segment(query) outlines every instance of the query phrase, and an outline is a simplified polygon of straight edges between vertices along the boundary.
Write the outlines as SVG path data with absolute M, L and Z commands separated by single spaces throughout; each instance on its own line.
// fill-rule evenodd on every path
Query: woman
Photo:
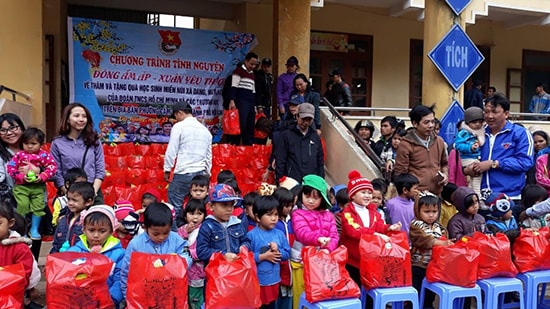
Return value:
M 299 67 L 298 59 L 294 56 L 290 56 L 285 64 L 287 69 L 286 72 L 282 73 L 277 79 L 276 92 L 276 97 L 279 111 L 279 115 L 283 118 L 282 116 L 287 112 L 285 109 L 287 102 L 290 98 L 290 94 L 293 88 L 293 81 L 296 75 Z
M 0 115 L 0 159 L 2 160 L 0 170 L 0 182 L 4 182 L 12 189 L 14 185 L 14 181 L 8 174 L 6 170 L 6 166 L 16 152 L 21 150 L 19 142 L 22 134 L 25 129 L 25 127 L 21 119 L 16 115 L 12 113 L 7 113 Z M 35 172 L 39 172 L 39 169 L 35 167 Z M 28 172 L 28 169 L 22 172 Z
M 320 136 L 321 134 L 321 126 L 320 111 L 319 107 L 320 103 L 320 94 L 312 89 L 309 81 L 305 74 L 299 72 L 294 79 L 293 83 L 294 87 L 290 97 L 294 99 L 297 94 L 300 102 L 305 102 L 310 103 L 315 106 L 314 122 L 315 128 Z
M 536 174 L 537 159 L 542 155 L 549 152 L 548 146 L 549 138 L 547 133 L 541 130 L 538 130 L 532 133 L 534 147 L 534 159 L 535 163 L 532 168 L 527 171 L 526 175 L 527 181 L 526 179 L 526 184 L 534 184 L 538 183 L 538 180 Z
M 104 204 L 101 190 L 100 190 L 102 182 L 105 176 L 105 168 L 103 148 L 99 140 L 99 135 L 93 130 L 93 122 L 90 113 L 86 107 L 79 103 L 71 103 L 64 108 L 58 135 L 53 141 L 51 145 L 51 153 L 59 167 L 54 179 L 55 184 L 59 191 L 62 195 L 66 194 L 64 175 L 69 169 L 77 167 L 82 168 L 87 174 L 88 182 L 92 183 L 96 194 L 94 204 Z

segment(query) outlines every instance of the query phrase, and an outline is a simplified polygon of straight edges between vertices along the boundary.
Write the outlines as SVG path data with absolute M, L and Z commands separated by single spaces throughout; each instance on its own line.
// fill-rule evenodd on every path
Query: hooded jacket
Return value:
M 10 231 L 9 238 L 3 239 L 0 243 L 0 266 L 6 266 L 19 263 L 20 262 L 22 263 L 25 271 L 25 275 L 26 281 L 25 286 L 27 286 L 29 282 L 33 268 L 34 257 L 31 252 L 29 247 L 33 242 L 28 238 L 20 236 L 20 234 L 14 231 Z
M 409 239 L 411 243 L 411 260 L 412 266 L 418 266 L 416 267 L 426 268 L 431 258 L 433 245 L 435 241 L 443 236 L 447 237 L 447 230 L 443 227 L 439 221 L 439 217 L 431 226 L 419 218 L 421 218 L 418 202 L 415 202 L 414 207 L 414 214 L 415 218 L 410 222 Z M 441 205 L 439 205 L 439 210 L 438 217 L 441 215 Z
M 479 159 L 481 152 L 481 148 L 485 143 L 485 133 L 483 128 L 478 130 L 474 130 L 464 123 L 462 123 L 460 130 L 455 138 L 455 143 L 454 147 L 459 151 L 461 158 L 472 159 Z M 472 150 L 472 146 L 477 142 L 479 147 L 475 150 Z
M 482 215 L 476 214 L 472 215 L 466 212 L 466 208 L 465 201 L 467 197 L 476 194 L 471 188 L 465 187 L 458 187 L 453 196 L 453 202 L 458 212 L 449 221 L 447 227 L 450 239 L 459 239 L 463 236 L 470 236 L 477 231 L 484 233 L 486 222 Z
M 418 189 L 422 191 L 427 190 L 437 195 L 442 191 L 442 186 L 437 185 L 437 173 L 448 166 L 448 161 L 445 143 L 441 137 L 432 134 L 427 148 L 420 142 L 413 129 L 408 132 L 403 138 L 397 150 L 396 161 L 393 174 L 398 175 L 407 173 L 413 175 L 419 179 L 419 185 Z

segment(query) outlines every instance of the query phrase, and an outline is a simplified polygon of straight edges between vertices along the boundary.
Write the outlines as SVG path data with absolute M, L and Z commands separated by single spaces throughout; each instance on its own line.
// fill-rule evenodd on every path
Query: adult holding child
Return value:
M 320 93 L 312 89 L 310 82 L 306 76 L 306 75 L 302 73 L 298 73 L 293 81 L 294 85 L 293 91 L 291 92 L 290 99 L 295 101 L 297 98 L 300 103 L 305 103 L 303 102 L 311 103 L 315 107 L 314 120 L 314 128 L 320 136 L 321 134 L 321 130 L 320 103 Z
M 54 177 L 55 186 L 57 187 L 61 195 L 65 195 L 67 190 L 65 186 L 64 176 L 67 171 L 72 168 L 78 167 L 83 169 L 87 176 L 87 181 L 93 184 L 95 195 L 94 204 L 104 204 L 103 195 L 101 191 L 101 185 L 105 176 L 105 167 L 103 147 L 99 139 L 98 133 L 94 131 L 93 121 L 89 110 L 83 105 L 79 103 L 70 103 L 63 110 L 61 122 L 58 132 L 58 136 L 52 142 L 50 151 L 54 159 L 58 166 L 58 169 Z

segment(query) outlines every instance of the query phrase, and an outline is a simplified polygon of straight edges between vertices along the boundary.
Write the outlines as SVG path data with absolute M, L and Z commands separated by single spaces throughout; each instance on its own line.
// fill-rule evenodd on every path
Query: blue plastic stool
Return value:
M 334 300 L 322 301 L 314 303 L 310 303 L 306 300 L 305 295 L 305 291 L 301 296 L 299 302 L 299 309 L 305 308 L 310 309 L 345 309 L 343 308 L 350 309 L 362 309 L 361 301 L 357 298 L 350 298 Z
M 521 273 L 516 276 L 523 282 L 525 290 L 525 309 L 536 308 L 550 308 L 550 303 L 545 300 L 546 283 L 550 283 L 550 270 L 543 270 L 539 271 L 536 271 Z M 544 284 L 543 285 L 542 291 L 539 296 L 539 290 L 538 288 L 540 284 Z
M 517 308 L 518 303 L 512 303 L 504 304 L 504 293 L 509 292 L 518 292 L 520 297 L 519 305 L 520 309 L 525 309 L 524 304 L 525 302 L 522 283 L 519 279 L 513 278 L 495 277 L 497 278 L 493 278 L 478 280 L 477 283 L 484 293 L 484 308 L 489 309 Z
M 373 309 L 386 309 L 386 305 L 389 303 L 392 303 L 392 309 L 404 309 L 404 301 L 411 301 L 413 309 L 419 309 L 419 303 L 418 292 L 411 286 L 407 287 L 379 288 L 372 289 L 368 291 L 362 287 L 361 300 L 365 306 L 367 294 L 373 299 Z
M 454 303 L 455 299 L 459 300 L 458 301 L 458 306 L 462 309 L 464 298 L 468 297 L 472 297 L 476 298 L 476 303 L 477 309 L 482 309 L 481 295 L 481 291 L 480 287 L 476 284 L 473 288 L 466 288 L 458 286 L 442 283 L 430 283 L 425 279 L 423 279 L 420 298 L 420 306 L 424 306 L 425 291 L 426 289 L 430 290 L 439 296 L 439 308 L 443 308 L 448 309 L 455 308 Z

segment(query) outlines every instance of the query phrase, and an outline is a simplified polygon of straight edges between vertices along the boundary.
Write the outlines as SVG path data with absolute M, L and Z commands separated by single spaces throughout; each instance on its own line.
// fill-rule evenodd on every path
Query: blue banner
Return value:
M 453 145 L 457 132 L 458 134 L 457 124 L 464 119 L 464 110 L 462 106 L 455 100 L 454 100 L 449 107 L 441 119 L 441 128 L 439 134 L 443 139 L 449 146 Z
M 172 123 L 168 118 L 172 112 L 172 105 L 181 101 L 189 102 L 194 109 L 194 115 L 209 128 L 214 136 L 219 136 L 221 129 L 221 117 L 223 113 L 221 92 L 226 78 L 244 58 L 245 54 L 257 44 L 254 34 L 159 27 L 147 25 L 78 18 L 68 18 L 70 73 L 70 102 L 80 102 L 90 110 L 96 128 L 100 131 L 104 141 L 113 142 L 168 142 Z

